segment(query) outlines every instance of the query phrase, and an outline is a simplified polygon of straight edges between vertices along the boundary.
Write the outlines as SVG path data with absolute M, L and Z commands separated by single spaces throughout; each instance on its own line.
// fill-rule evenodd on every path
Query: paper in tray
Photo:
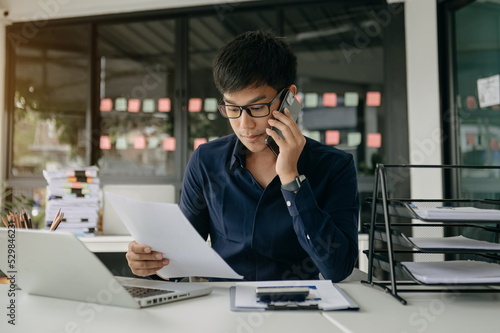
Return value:
M 449 207 L 445 206 L 441 207 L 425 208 L 419 207 L 415 205 L 410 205 L 414 212 L 422 219 L 448 221 L 500 221 L 500 210 L 492 209 L 482 209 L 474 207 Z
M 402 262 L 401 264 L 419 281 L 426 284 L 447 284 L 451 285 L 460 284 L 500 283 L 500 265 L 494 263 L 490 263 L 479 261 L 445 261 L 443 262 Z
M 477 240 L 469 238 L 462 236 L 452 236 L 454 237 L 434 238 L 420 238 L 410 237 L 408 238 L 417 248 L 422 249 L 456 249 L 460 250 L 464 249 L 471 250 L 481 250 L 500 251 L 500 244 Z

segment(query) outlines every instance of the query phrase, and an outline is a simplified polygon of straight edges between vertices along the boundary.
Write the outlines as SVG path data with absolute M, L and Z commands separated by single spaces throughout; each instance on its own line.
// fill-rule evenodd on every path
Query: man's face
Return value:
M 279 108 L 280 99 L 277 99 L 270 107 L 271 112 L 268 116 L 260 118 L 254 118 L 249 115 L 247 111 L 243 111 L 240 117 L 235 119 L 229 119 L 233 131 L 250 152 L 254 153 L 267 152 L 272 153 L 267 147 L 265 143 L 265 139 L 267 135 L 265 129 L 270 127 L 267 121 L 273 117 L 272 112 Z M 224 100 L 225 104 L 241 106 L 258 103 L 267 103 L 272 101 L 279 92 L 267 85 L 259 87 L 248 88 L 232 93 L 224 93 Z

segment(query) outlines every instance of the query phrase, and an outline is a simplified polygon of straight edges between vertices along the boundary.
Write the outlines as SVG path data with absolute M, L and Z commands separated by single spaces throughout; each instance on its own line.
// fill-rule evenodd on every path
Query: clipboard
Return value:
M 340 288 L 335 284 L 330 282 L 339 297 L 341 297 L 343 301 L 341 306 L 328 308 L 321 308 L 316 304 L 309 304 L 303 305 L 298 302 L 297 303 L 291 302 L 285 305 L 276 305 L 271 303 L 265 307 L 243 306 L 236 306 L 237 290 L 237 286 L 230 287 L 230 310 L 234 312 L 262 312 L 267 310 L 272 311 L 279 311 L 286 310 L 290 311 L 297 310 L 305 310 L 328 311 L 351 310 L 359 310 L 359 306 Z M 308 281 L 312 284 L 316 283 L 313 281 Z

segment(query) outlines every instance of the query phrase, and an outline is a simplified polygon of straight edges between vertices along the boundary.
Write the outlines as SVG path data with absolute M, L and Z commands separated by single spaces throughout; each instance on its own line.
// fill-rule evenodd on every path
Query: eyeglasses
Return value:
M 233 119 L 239 118 L 244 110 L 252 117 L 256 118 L 267 117 L 270 113 L 270 106 L 276 102 L 287 88 L 283 88 L 277 95 L 273 100 L 268 103 L 259 103 L 242 106 L 230 105 L 225 105 L 222 98 L 218 104 L 218 108 L 222 116 L 226 118 Z

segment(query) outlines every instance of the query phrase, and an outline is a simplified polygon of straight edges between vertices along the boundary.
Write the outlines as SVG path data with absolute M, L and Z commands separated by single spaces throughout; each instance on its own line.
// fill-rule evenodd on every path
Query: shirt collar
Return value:
M 230 170 L 232 171 L 236 170 L 240 166 L 245 167 L 247 149 L 237 137 L 234 133 L 235 138 L 236 138 L 234 146 L 230 161 Z M 305 152 L 308 151 L 309 142 L 306 137 L 306 143 L 304 148 L 298 161 L 298 170 L 300 174 L 305 168 L 308 162 L 308 157 L 305 156 Z
M 231 157 L 230 164 L 230 170 L 233 171 L 240 166 L 245 166 L 246 157 L 247 149 L 237 137 L 234 133 L 236 138 Z

